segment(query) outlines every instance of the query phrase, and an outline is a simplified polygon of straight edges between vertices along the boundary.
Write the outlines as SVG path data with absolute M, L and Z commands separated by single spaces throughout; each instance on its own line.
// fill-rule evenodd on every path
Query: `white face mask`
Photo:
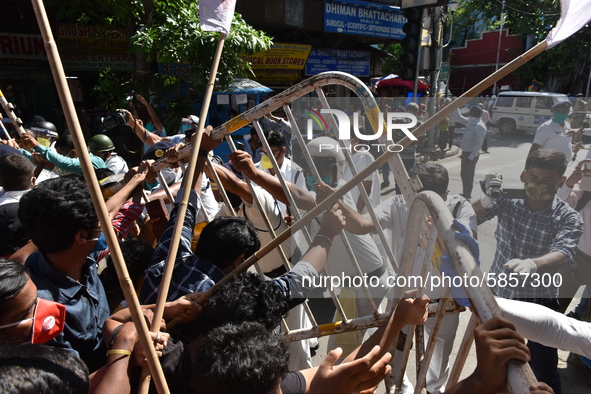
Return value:
M 173 168 L 167 167 L 163 169 L 162 168 L 161 172 L 165 182 L 169 185 L 173 184 L 175 182 L 177 175 Z

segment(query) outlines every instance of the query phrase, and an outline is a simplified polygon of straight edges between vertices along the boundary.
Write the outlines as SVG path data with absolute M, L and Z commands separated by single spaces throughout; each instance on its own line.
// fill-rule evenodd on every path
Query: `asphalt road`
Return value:
M 473 193 L 473 201 L 480 198 L 482 194 L 477 181 L 490 173 L 502 173 L 505 188 L 523 188 L 519 178 L 524 167 L 526 156 L 529 150 L 533 136 L 533 132 L 523 135 L 505 136 L 499 135 L 496 129 L 490 129 L 489 134 L 489 154 L 481 154 L 476 167 L 475 185 Z M 559 370 L 562 380 L 563 393 L 568 394 L 591 393 L 591 387 L 582 380 L 572 363 L 572 356 L 567 352 L 559 351 Z M 478 235 L 481 251 L 481 269 L 488 271 L 492 263 L 496 246 L 494 231 L 496 227 L 496 220 L 492 220 L 479 226 Z M 459 155 L 455 155 L 439 161 L 449 170 L 450 182 L 449 188 L 451 194 L 459 194 L 462 190 L 460 175 L 460 160 Z M 450 362 L 454 360 L 464 332 L 470 316 L 470 312 L 461 313 L 460 324 Z M 321 316 L 321 320 L 330 321 L 334 309 L 327 303 L 323 304 L 315 301 L 312 308 Z M 476 365 L 476 356 L 473 346 L 462 373 L 462 377 L 468 376 L 474 369 Z M 320 338 L 320 346 L 314 359 L 314 365 L 319 365 L 326 354 L 327 338 Z M 407 371 L 411 382 L 415 382 L 415 373 L 414 354 L 411 355 Z M 383 190 L 383 198 L 387 198 L 392 194 L 394 189 Z M 577 161 L 581 160 L 587 153 L 586 149 L 578 153 Z M 567 170 L 567 176 L 574 169 L 576 162 L 570 164 Z M 575 298 L 569 309 L 574 308 L 579 299 Z M 386 393 L 382 383 L 377 393 Z M 462 135 L 456 135 L 455 141 L 458 146 Z

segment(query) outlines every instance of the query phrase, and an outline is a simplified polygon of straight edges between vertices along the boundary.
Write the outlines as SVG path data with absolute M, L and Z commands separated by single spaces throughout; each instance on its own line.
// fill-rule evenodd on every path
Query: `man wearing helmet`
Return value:
M 313 159 L 315 165 L 318 170 L 322 182 L 334 187 L 338 185 L 337 184 L 342 178 L 345 168 L 345 157 L 336 140 L 328 137 L 318 137 L 309 142 L 307 145 L 308 150 Z M 314 185 L 316 182 L 313 174 L 310 169 L 306 169 L 306 184 L 309 191 L 314 191 Z
M 88 149 L 92 154 L 103 159 L 107 168 L 114 172 L 116 174 L 125 174 L 128 170 L 128 166 L 125 160 L 115 152 L 115 147 L 111 139 L 106 134 L 97 134 L 89 140 Z

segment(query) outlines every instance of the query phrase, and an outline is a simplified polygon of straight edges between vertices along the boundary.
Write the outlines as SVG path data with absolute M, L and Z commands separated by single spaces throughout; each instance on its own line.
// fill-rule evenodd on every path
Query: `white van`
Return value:
M 565 94 L 532 92 L 521 92 L 511 91 L 509 92 L 501 92 L 493 105 L 491 117 L 492 123 L 497 125 L 501 134 L 511 134 L 517 132 L 524 133 L 531 130 L 535 131 L 542 124 L 551 118 L 553 115 L 551 108 L 555 103 L 569 99 Z

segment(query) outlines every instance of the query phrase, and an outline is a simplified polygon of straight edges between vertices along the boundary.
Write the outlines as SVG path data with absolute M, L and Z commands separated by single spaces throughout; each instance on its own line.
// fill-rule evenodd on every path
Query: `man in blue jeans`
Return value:
M 496 296 L 539 304 L 555 310 L 559 309 L 558 293 L 559 272 L 562 267 L 573 267 L 573 261 L 583 229 L 583 223 L 580 214 L 556 196 L 567 165 L 565 155 L 557 150 L 544 149 L 533 152 L 527 159 L 523 179 L 525 191 L 525 199 L 494 199 L 489 196 L 492 188 L 501 186 L 501 180 L 492 174 L 485 177 L 485 189 L 488 193 L 472 204 L 480 224 L 497 216 L 498 222 L 495 233 L 497 248 L 489 275 L 495 274 L 493 282 L 490 275 L 488 284 Z M 556 394 L 562 394 L 560 379 L 557 368 L 558 356 L 557 349 L 544 346 L 530 340 L 527 345 L 531 352 L 530 364 L 537 379 L 545 381 L 552 387 Z

